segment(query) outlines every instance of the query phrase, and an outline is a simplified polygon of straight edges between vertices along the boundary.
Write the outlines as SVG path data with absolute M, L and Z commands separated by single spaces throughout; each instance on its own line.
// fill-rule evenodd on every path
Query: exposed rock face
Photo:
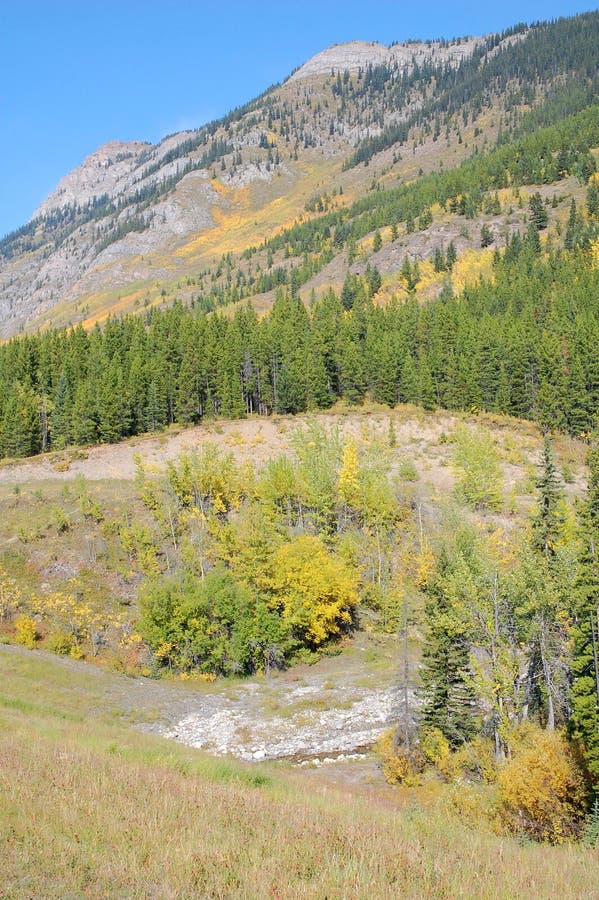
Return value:
M 81 205 L 94 200 L 105 194 L 112 197 L 121 191 L 134 170 L 141 152 L 151 146 L 147 143 L 112 141 L 100 147 L 86 158 L 81 165 L 75 168 L 62 179 L 56 188 L 35 212 L 33 218 L 48 215 L 52 210 L 70 205 Z
M 223 227 L 236 202 L 235 193 L 245 195 L 245 220 L 255 226 L 253 211 L 280 203 L 281 223 L 274 212 L 268 227 L 275 230 L 298 214 L 325 181 L 315 183 L 314 173 L 321 166 L 324 180 L 330 177 L 331 162 L 342 162 L 361 139 L 378 135 L 387 126 L 404 120 L 424 103 L 429 87 L 415 83 L 397 100 L 379 87 L 367 93 L 347 92 L 341 101 L 332 73 L 363 70 L 370 65 L 386 64 L 388 82 L 424 63 L 458 66 L 485 39 L 469 38 L 452 42 L 408 43 L 389 46 L 361 41 L 334 46 L 314 56 L 283 84 L 220 122 L 198 130 L 169 135 L 157 144 L 114 141 L 101 146 L 64 178 L 40 207 L 29 224 L 0 243 L 0 339 L 47 321 L 63 323 L 87 318 L 88 302 L 103 293 L 105 309 L 112 309 L 114 291 L 131 297 L 142 284 L 158 289 L 161 280 L 174 284 L 197 271 L 218 265 L 218 253 L 190 261 L 186 269 L 183 250 L 216 225 Z M 285 208 L 284 197 L 300 183 L 307 194 L 297 194 L 297 207 Z M 245 230 L 240 252 L 253 242 L 253 231 Z M 366 189 L 364 183 L 350 186 L 359 193 Z M 520 33 L 505 40 L 505 44 L 522 38 Z
M 313 76 L 329 74 L 333 71 L 354 71 L 365 68 L 369 65 L 396 65 L 401 69 L 410 71 L 416 65 L 421 65 L 426 61 L 458 65 L 461 60 L 471 55 L 473 50 L 484 38 L 470 38 L 453 43 L 438 43 L 440 42 L 397 44 L 388 47 L 376 42 L 357 41 L 336 45 L 317 54 L 302 66 L 289 79 L 293 81 Z

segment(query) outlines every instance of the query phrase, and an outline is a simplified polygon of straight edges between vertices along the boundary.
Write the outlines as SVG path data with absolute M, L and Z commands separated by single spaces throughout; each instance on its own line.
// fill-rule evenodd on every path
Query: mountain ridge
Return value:
M 575 60 L 558 58 L 559 28 L 583 29 L 583 17 L 531 27 L 517 26 L 499 35 L 443 41 L 385 45 L 359 40 L 330 47 L 312 57 L 280 84 L 218 120 L 197 129 L 167 136 L 156 144 L 112 141 L 97 149 L 60 181 L 56 189 L 43 201 L 32 220 L 0 242 L 0 336 L 77 321 L 93 324 L 113 312 L 134 308 L 137 302 L 158 306 L 177 297 L 190 301 L 194 295 L 194 282 L 222 269 L 222 255 L 233 251 L 243 279 L 254 277 L 246 256 L 277 232 L 324 212 L 322 197 L 335 189 L 337 208 L 369 193 L 375 185 L 384 190 L 443 167 L 454 167 L 470 154 L 486 151 L 564 79 L 586 81 L 584 65 L 578 73 Z M 519 43 L 527 46 L 545 78 L 531 88 L 532 76 L 520 73 L 527 50 L 515 55 Z M 545 58 L 543 41 L 555 48 L 552 70 Z M 295 260 L 278 259 L 289 279 Z M 270 258 L 260 252 L 254 261 L 263 269 Z M 336 269 L 349 269 L 340 256 Z M 229 235 L 223 251 L 222 233 Z M 216 287 L 225 287 L 219 274 Z

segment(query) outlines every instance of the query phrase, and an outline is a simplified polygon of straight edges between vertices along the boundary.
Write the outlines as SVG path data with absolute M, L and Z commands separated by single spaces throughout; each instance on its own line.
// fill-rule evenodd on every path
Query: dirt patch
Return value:
M 274 416 L 267 418 L 251 418 L 240 420 L 211 422 L 186 429 L 173 429 L 157 435 L 139 437 L 117 444 L 95 446 L 69 455 L 69 451 L 5 464 L 0 468 L 0 483 L 22 484 L 34 481 L 66 481 L 80 475 L 89 480 L 133 480 L 135 473 L 135 460 L 138 455 L 149 468 L 161 468 L 170 460 L 176 459 L 181 453 L 198 451 L 204 443 L 213 442 L 232 452 L 237 460 L 251 460 L 259 464 L 289 449 L 289 439 L 294 430 L 306 427 L 306 418 L 287 416 Z M 344 436 L 359 437 L 363 435 L 385 438 L 389 431 L 389 421 L 393 419 L 398 445 L 402 450 L 419 453 L 427 443 L 436 443 L 443 432 L 450 432 L 457 419 L 449 414 L 416 412 L 413 407 L 399 407 L 394 411 L 366 412 L 359 410 L 346 413 L 320 414 L 315 418 L 326 428 L 338 427 Z

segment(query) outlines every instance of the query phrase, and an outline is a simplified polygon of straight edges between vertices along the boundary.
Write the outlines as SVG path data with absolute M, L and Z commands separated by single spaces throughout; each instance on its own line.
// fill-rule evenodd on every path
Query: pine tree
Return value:
M 540 193 L 536 192 L 530 197 L 529 202 L 530 218 L 531 222 L 538 231 L 546 228 L 548 223 L 548 214 L 542 199 Z
M 427 592 L 425 615 L 428 633 L 423 652 L 420 686 L 421 711 L 420 718 L 420 728 L 439 728 L 454 749 L 470 738 L 476 730 L 475 701 L 469 673 L 470 659 L 470 643 L 466 621 L 446 591 L 444 581 L 451 575 L 452 567 L 445 551 L 441 555 L 438 572 Z
M 580 514 L 580 532 L 579 571 L 575 592 L 574 623 L 572 631 L 572 672 L 573 680 L 571 693 L 572 707 L 570 726 L 573 737 L 582 742 L 584 757 L 592 780 L 594 796 L 599 796 L 599 475 L 599 443 L 596 438 L 588 455 L 589 480 L 586 500 Z

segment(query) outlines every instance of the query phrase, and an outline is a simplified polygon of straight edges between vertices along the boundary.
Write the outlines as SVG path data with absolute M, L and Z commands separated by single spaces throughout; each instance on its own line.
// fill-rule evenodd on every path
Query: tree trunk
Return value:
M 547 727 L 550 731 L 555 729 L 555 714 L 552 687 L 550 671 L 544 648 L 544 642 L 542 639 L 540 646 L 543 675 L 547 692 Z

